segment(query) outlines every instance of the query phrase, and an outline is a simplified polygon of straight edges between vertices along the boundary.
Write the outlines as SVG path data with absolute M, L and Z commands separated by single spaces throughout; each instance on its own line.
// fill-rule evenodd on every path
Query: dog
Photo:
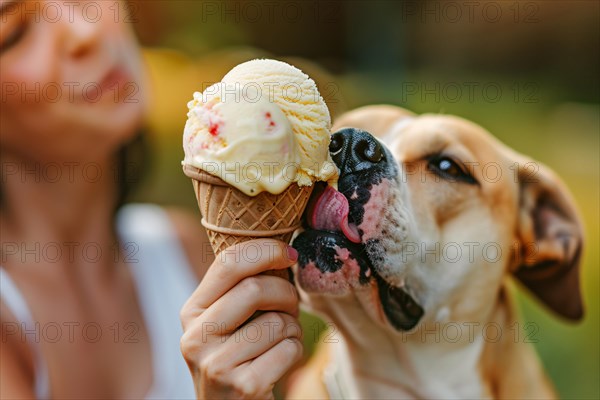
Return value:
M 308 207 L 304 229 L 292 243 L 301 255 L 294 270 L 301 300 L 308 309 L 322 316 L 330 325 L 313 357 L 292 377 L 287 394 L 288 398 L 387 398 L 552 398 L 556 395 L 528 339 L 535 339 L 536 324 L 520 325 L 509 282 L 514 278 L 551 310 L 568 320 L 579 320 L 584 313 L 579 288 L 579 266 L 583 245 L 582 225 L 573 200 L 564 184 L 549 168 L 510 149 L 478 125 L 455 116 L 429 114 L 417 115 L 396 106 L 377 105 L 360 108 L 343 115 L 334 124 L 330 153 L 340 172 L 337 190 L 325 185 L 315 188 Z

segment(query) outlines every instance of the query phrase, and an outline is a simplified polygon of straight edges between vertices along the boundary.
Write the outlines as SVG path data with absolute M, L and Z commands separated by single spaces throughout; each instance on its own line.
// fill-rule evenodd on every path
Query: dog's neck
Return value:
M 366 313 L 355 297 L 349 297 L 321 300 L 311 299 L 314 307 L 325 314 L 332 324 L 334 331 L 324 338 L 331 347 L 331 360 L 324 380 L 330 391 L 342 388 L 342 395 L 353 398 L 438 398 L 445 397 L 468 398 L 481 398 L 489 396 L 489 389 L 484 382 L 481 371 L 481 362 L 484 346 L 483 328 L 488 320 L 483 319 L 477 324 L 455 322 L 444 334 L 443 326 L 429 326 L 410 334 L 398 335 L 377 326 Z M 457 329 L 461 330 L 461 340 L 456 341 Z

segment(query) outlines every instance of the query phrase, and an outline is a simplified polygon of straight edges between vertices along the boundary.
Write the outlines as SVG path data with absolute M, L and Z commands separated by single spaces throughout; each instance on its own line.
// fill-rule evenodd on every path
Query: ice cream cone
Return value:
M 295 230 L 300 227 L 302 215 L 314 186 L 305 186 L 301 187 L 293 183 L 283 192 L 277 195 L 264 191 L 253 197 L 249 196 L 217 177 L 195 167 L 186 164 L 183 168 L 184 172 L 192 181 L 198 204 L 202 217 L 201 223 L 206 228 L 209 240 L 216 256 L 232 245 L 257 238 L 272 238 L 289 243 Z M 277 275 L 289 279 L 289 270 L 268 271 L 273 275 Z

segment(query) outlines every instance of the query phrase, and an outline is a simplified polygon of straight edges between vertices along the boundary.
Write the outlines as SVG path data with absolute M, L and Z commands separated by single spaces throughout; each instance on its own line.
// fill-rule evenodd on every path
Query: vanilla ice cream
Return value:
M 209 87 L 202 93 L 195 93 L 194 98 L 188 105 L 189 111 L 184 133 L 184 163 L 199 168 L 220 178 L 250 196 L 266 191 L 275 194 L 283 192 L 294 181 L 300 186 L 310 186 L 316 181 L 331 181 L 337 178 L 337 170 L 329 155 L 330 130 L 331 124 L 329 112 L 313 80 L 296 68 L 283 62 L 272 60 L 254 60 L 239 65 L 233 69 L 218 83 Z

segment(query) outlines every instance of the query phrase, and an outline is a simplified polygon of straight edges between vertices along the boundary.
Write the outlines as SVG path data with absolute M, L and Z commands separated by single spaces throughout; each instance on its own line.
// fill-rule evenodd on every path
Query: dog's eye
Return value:
M 477 182 L 467 171 L 463 166 L 449 157 L 445 156 L 434 156 L 429 158 L 428 163 L 428 169 L 442 178 L 452 181 L 458 181 L 476 185 Z

